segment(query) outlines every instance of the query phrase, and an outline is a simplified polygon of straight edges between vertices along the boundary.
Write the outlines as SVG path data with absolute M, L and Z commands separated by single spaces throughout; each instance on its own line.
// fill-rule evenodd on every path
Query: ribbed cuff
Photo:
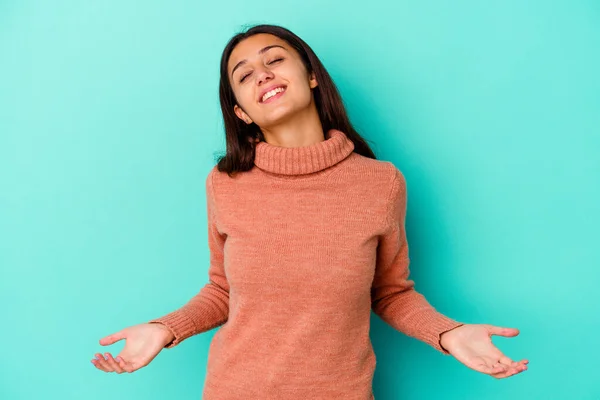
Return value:
M 414 315 L 414 321 L 421 327 L 420 332 L 420 339 L 445 355 L 450 355 L 450 353 L 442 347 L 440 342 L 442 333 L 465 324 L 454 320 L 440 313 L 433 309 L 423 312 L 420 316 L 418 313 Z
M 395 328 L 408 335 L 426 343 L 445 355 L 450 355 L 450 353 L 441 347 L 440 341 L 442 333 L 465 324 L 452 319 L 439 312 L 429 304 L 427 304 L 410 313 L 409 315 L 404 315 L 400 308 L 391 311 L 391 315 L 396 315 L 399 321 L 403 321 L 401 325 L 396 324 Z M 392 306 L 399 307 L 400 303 L 397 302 Z
M 171 331 L 175 338 L 174 340 L 165 346 L 165 348 L 170 348 L 174 347 L 195 333 L 196 328 L 191 318 L 190 318 L 183 312 L 178 310 L 165 315 L 165 316 L 148 321 L 148 323 L 160 323 L 166 326 Z

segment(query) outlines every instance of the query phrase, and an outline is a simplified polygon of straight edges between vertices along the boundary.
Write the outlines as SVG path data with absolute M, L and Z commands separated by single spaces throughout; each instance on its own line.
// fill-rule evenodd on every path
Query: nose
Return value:
M 263 68 L 258 71 L 257 72 L 257 84 L 260 85 L 269 80 L 273 79 L 274 76 L 272 72 L 267 68 Z

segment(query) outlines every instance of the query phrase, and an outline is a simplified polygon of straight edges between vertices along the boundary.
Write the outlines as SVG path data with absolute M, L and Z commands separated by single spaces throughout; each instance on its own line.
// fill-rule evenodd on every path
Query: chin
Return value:
M 268 126 L 277 125 L 289 119 L 299 112 L 299 110 L 287 108 L 288 107 L 281 107 L 271 111 L 266 115 L 262 119 L 262 123 L 258 125 L 267 127 Z

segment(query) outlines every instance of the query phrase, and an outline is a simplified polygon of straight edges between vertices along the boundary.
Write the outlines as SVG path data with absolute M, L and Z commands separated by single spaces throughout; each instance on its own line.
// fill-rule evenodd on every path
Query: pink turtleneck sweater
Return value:
M 397 330 L 426 343 L 444 354 L 449 354 L 439 345 L 440 334 L 462 324 L 437 312 L 414 287 L 414 281 L 409 279 L 409 254 L 405 231 L 406 183 L 402 174 L 392 163 L 368 158 L 353 152 L 354 144 L 342 131 L 331 129 L 324 141 L 304 147 L 286 148 L 260 142 L 256 144 L 255 167 L 232 178 L 213 167 L 206 180 L 208 243 L 210 251 L 209 282 L 181 308 L 149 322 L 162 323 L 173 332 L 176 339 L 165 347 L 172 348 L 189 337 L 222 326 L 212 337 L 202 400 L 373 400 L 372 383 L 376 362 L 369 335 L 371 310 Z

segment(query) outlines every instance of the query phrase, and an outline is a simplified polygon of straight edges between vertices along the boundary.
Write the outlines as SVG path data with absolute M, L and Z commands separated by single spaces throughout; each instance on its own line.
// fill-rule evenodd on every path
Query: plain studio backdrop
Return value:
M 163 351 L 150 365 L 132 374 L 103 373 L 89 362 L 96 351 L 117 354 L 125 342 L 102 348 L 99 338 L 177 309 L 209 281 L 204 179 L 225 145 L 217 91 L 219 58 L 228 38 L 247 25 L 272 22 L 291 29 L 311 45 L 338 85 L 354 125 L 370 141 L 379 159 L 391 161 L 404 173 L 408 187 L 407 231 L 416 288 L 440 311 L 456 320 L 520 328 L 521 334 L 514 338 L 493 337 L 494 344 L 514 360 L 530 359 L 529 370 L 501 381 L 472 370 L 392 328 L 372 313 L 371 336 L 378 359 L 373 388 L 377 400 L 466 399 L 600 399 L 600 241 L 600 4 L 593 0 L 479 2 L 475 1 L 306 1 L 34 1 L 0 0 L 0 308 L 1 315 L 0 396 L 3 400 L 40 399 L 200 399 L 209 345 L 216 329 L 193 337 L 174 349 Z

